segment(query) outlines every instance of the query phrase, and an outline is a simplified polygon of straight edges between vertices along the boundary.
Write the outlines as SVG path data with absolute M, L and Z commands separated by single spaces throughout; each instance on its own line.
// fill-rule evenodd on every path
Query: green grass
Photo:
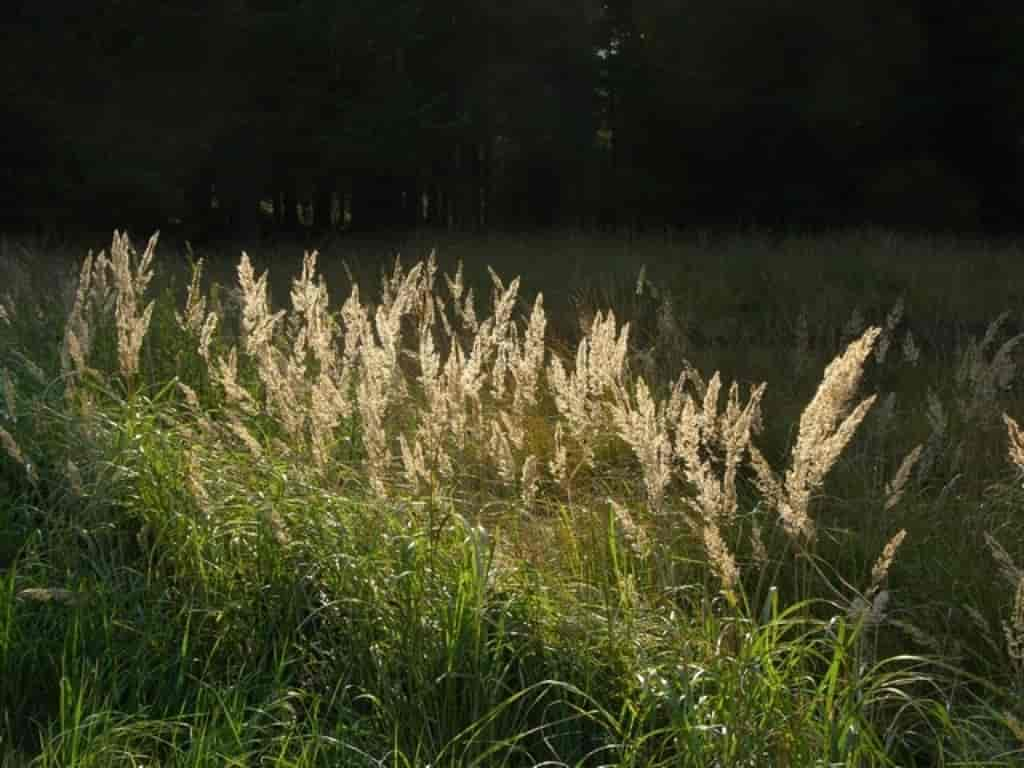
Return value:
M 1024 663 L 1011 643 L 1015 594 L 984 538 L 987 532 L 1024 566 L 1024 497 L 999 415 L 1024 416 L 1019 377 L 976 402 L 972 381 L 955 377 L 969 344 L 1003 308 L 1014 312 L 982 359 L 1019 331 L 1023 280 L 1013 246 L 856 233 L 828 238 L 689 238 L 670 243 L 561 238 L 414 241 L 401 243 L 408 264 L 437 247 L 441 275 L 462 260 L 482 318 L 491 288 L 484 266 L 524 279 L 515 317 L 528 316 L 536 290 L 545 292 L 549 349 L 571 360 L 593 311 L 609 307 L 631 325 L 629 368 L 663 398 L 686 360 L 706 376 L 720 369 L 726 381 L 769 382 L 757 444 L 774 467 L 784 467 L 803 411 L 829 362 L 845 347 L 844 326 L 856 305 L 871 324 L 882 324 L 901 295 L 906 307 L 885 362 L 869 361 L 860 393 L 896 394 L 888 422 L 877 403 L 836 465 L 813 508 L 819 537 L 811 548 L 797 547 L 776 523 L 743 466 L 736 520 L 722 531 L 742 570 L 738 591 L 726 595 L 685 517 L 693 488 L 673 479 L 663 513 L 648 509 L 638 460 L 611 427 L 598 438 L 595 461 L 562 486 L 545 473 L 532 505 L 490 465 L 488 446 L 467 446 L 453 472 L 418 491 L 403 480 L 396 459 L 387 496 L 374 493 L 366 474 L 367 448 L 358 411 L 334 429 L 331 465 L 320 468 L 268 410 L 244 418 L 262 449 L 257 456 L 220 428 L 236 412 L 177 320 L 189 278 L 185 257 L 158 251 L 153 310 L 137 376 L 121 376 L 113 308 L 95 314 L 89 372 L 77 376 L 61 365 L 60 350 L 73 290 L 54 290 L 55 263 L 74 276 L 82 254 L 4 252 L 11 312 L 0 323 L 0 361 L 14 389 L 0 416 L 28 466 L 0 452 L 0 766 L 759 766 L 1024 765 Z M 369 298 L 392 243 L 348 243 L 328 247 L 319 264 L 335 297 L 347 290 L 343 256 Z M 887 541 L 901 527 L 908 534 L 883 585 L 889 601 L 880 622 L 849 610 Z M 213 349 L 222 354 L 239 334 L 231 293 L 238 254 L 203 254 L 224 315 Z M 251 254 L 258 271 L 270 266 L 273 305 L 284 306 L 301 264 L 297 253 Z M 525 413 L 528 449 L 549 456 L 557 412 L 549 395 Z M 886 487 L 903 457 L 917 443 L 929 445 L 927 466 L 913 471 L 901 503 L 885 511 Z M 409 432 L 423 421 L 421 394 L 413 387 L 387 412 L 387 428 Z M 259 401 L 265 392 L 256 361 L 240 354 L 239 379 Z M 927 407 L 929 391 L 943 404 L 947 428 L 934 440 Z M 762 527 L 769 560 L 759 562 L 748 537 L 755 522 Z M 922 350 L 916 365 L 906 361 L 900 346 L 909 328 Z M 196 390 L 201 411 L 189 408 L 177 382 Z M 629 510 L 637 531 L 621 523 L 608 499 Z M 640 263 L 650 283 L 635 291 Z

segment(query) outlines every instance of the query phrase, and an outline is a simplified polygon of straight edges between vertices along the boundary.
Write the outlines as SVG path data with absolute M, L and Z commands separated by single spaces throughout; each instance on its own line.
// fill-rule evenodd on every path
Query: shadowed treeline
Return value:
M 515 3 L 405 0 L 244 0 L 76 3 L 7 3 L 0 34 L 3 63 L 0 158 L 0 228 L 11 233 L 175 229 L 193 239 L 307 234 L 311 231 L 444 229 L 459 232 L 563 228 L 633 232 L 671 227 L 802 230 L 865 225 L 931 230 L 1016 232 L 1020 206 L 1023 54 L 1016 44 L 1024 17 L 1017 3 L 986 1 L 963 6 L 948 0 L 824 4 L 801 0 L 778 4 L 624 0 Z

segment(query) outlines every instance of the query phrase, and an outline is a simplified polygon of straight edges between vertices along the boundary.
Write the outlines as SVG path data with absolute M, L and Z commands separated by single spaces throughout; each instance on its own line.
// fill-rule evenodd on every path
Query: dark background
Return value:
M 364 232 L 434 227 L 458 231 L 520 231 L 553 228 L 640 233 L 670 227 L 791 231 L 870 225 L 914 231 L 1017 233 L 1021 227 L 1024 54 L 1024 3 L 980 0 L 692 0 L 516 0 L 212 0 L 57 2 L 17 0 L 1 9 L 0 228 L 6 232 L 61 233 L 159 228 L 196 239 L 265 237 L 342 230 Z

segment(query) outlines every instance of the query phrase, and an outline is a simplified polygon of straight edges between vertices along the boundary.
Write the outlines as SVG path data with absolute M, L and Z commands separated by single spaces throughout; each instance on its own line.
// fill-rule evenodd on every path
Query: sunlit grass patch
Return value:
M 0 572 L 0 762 L 29 755 L 41 765 L 242 765 L 612 765 L 1011 764 L 1020 758 L 1022 663 L 1020 434 L 1012 415 L 1019 338 L 998 319 L 940 353 L 916 337 L 911 299 L 866 316 L 814 318 L 814 309 L 785 308 L 715 331 L 673 289 L 646 274 L 575 293 L 570 325 L 551 320 L 550 298 L 494 271 L 470 277 L 476 266 L 444 270 L 436 257 L 388 265 L 376 290 L 357 280 L 341 301 L 317 254 L 308 252 L 288 280 L 243 253 L 230 284 L 211 284 L 198 257 L 190 274 L 163 280 L 154 238 L 141 255 L 119 234 L 109 252 L 88 257 L 49 299 L 27 275 L 2 305 Z M 737 369 L 749 340 L 770 344 L 781 385 L 694 364 L 688 355 L 734 354 Z

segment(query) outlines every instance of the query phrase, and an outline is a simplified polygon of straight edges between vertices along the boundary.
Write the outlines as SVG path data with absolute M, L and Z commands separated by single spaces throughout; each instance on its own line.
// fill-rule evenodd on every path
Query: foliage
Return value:
M 836 350 L 815 348 L 806 327 L 784 343 L 802 356 L 832 357 L 789 440 L 766 439 L 772 422 L 765 385 L 725 387 L 721 375 L 637 373 L 650 356 L 630 342 L 632 325 L 610 308 L 590 307 L 582 327 L 553 344 L 542 297 L 518 303 L 520 284 L 490 273 L 488 302 L 461 272 L 442 274 L 435 258 L 386 270 L 373 301 L 356 284 L 338 307 L 309 252 L 291 282 L 289 308 L 274 309 L 270 279 L 243 253 L 234 289 L 207 290 L 198 260 L 184 297 L 153 292 L 155 238 L 141 255 L 118 233 L 109 252 L 88 257 L 74 273 L 56 338 L 28 279 L 2 303 L 3 395 L 0 530 L 0 761 L 7 765 L 453 765 L 1012 765 L 1021 758 L 1024 615 L 1019 488 L 999 469 L 985 488 L 995 510 L 982 514 L 958 499 L 954 524 L 936 518 L 933 510 L 951 502 L 944 474 L 986 455 L 959 430 L 986 431 L 1003 460 L 1024 464 L 1021 429 L 1002 407 L 1015 379 L 1017 336 L 1001 337 L 999 320 L 961 347 L 959 364 L 926 400 L 929 436 L 914 448 L 914 420 L 885 410 L 886 393 L 857 394 L 923 362 L 898 304 L 865 330 L 863 318 L 846 321 Z M 649 291 L 667 299 L 669 287 L 640 274 L 631 321 L 670 330 L 664 309 L 646 310 L 638 300 Z M 996 565 L 1001 581 L 974 574 L 955 550 L 966 538 L 987 573 Z M 941 546 L 953 575 L 920 566 Z M 948 590 L 953 583 L 976 590 L 968 602 Z M 909 436 L 889 444 L 898 417 Z
M 411 229 L 420 226 L 460 231 L 576 228 L 639 232 L 687 225 L 735 232 L 753 227 L 790 231 L 871 224 L 912 229 L 1014 231 L 1019 220 L 1020 147 L 1024 110 L 1017 86 L 1024 68 L 1018 41 L 1023 17 L 1014 3 L 991 2 L 978 12 L 946 2 L 827 4 L 798 0 L 777 4 L 630 0 L 515 3 L 404 0 L 160 2 L 125 0 L 89 8 L 58 2 L 62 24 L 50 24 L 49 11 L 23 1 L 8 4 L 0 36 L 8 77 L 0 84 L 7 141 L 1 149 L 2 229 L 81 235 L 125 225 L 148 232 L 157 227 L 191 239 L 290 237 L 309 231 Z

